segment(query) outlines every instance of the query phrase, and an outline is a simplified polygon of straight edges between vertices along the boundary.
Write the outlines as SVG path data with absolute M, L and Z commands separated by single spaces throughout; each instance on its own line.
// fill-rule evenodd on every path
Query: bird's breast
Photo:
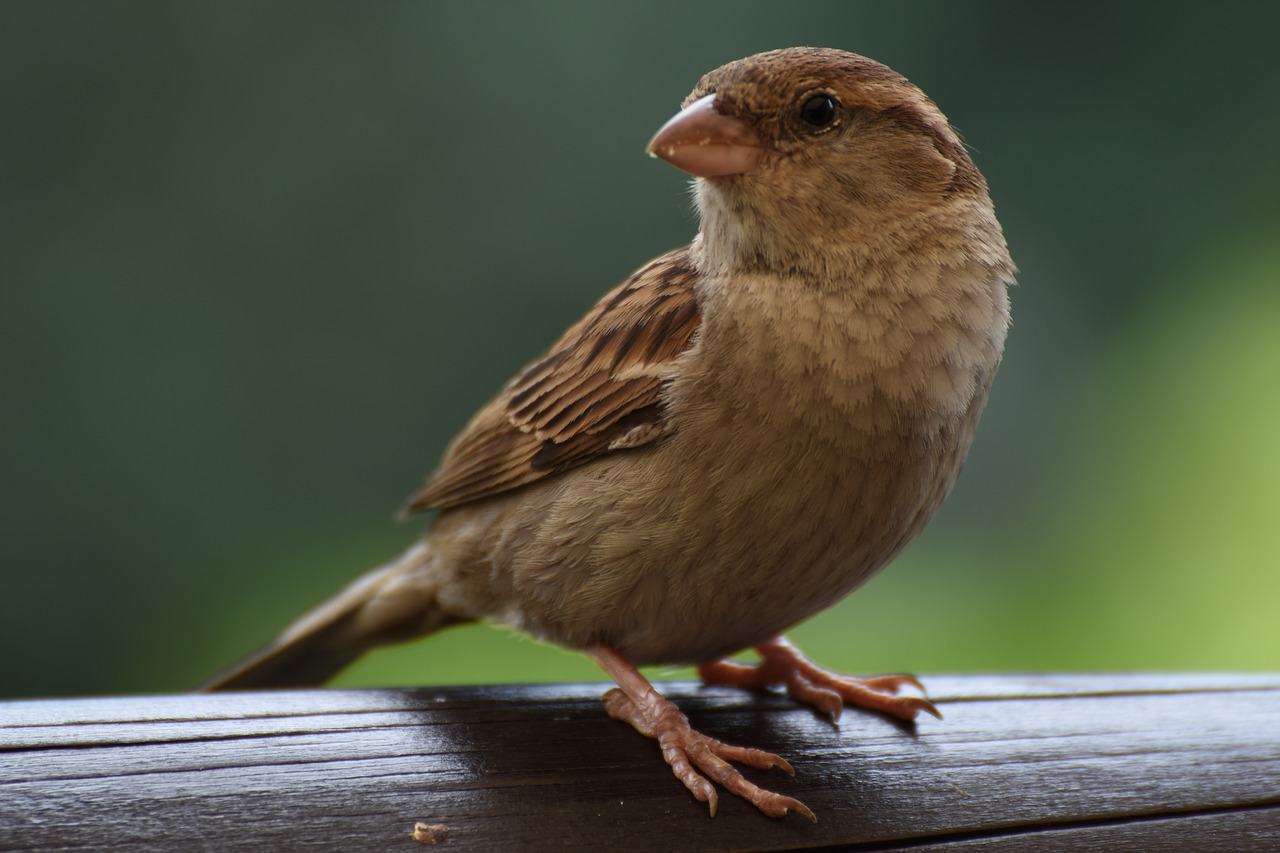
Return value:
M 804 287 L 804 283 L 757 275 L 716 283 L 700 304 L 703 320 L 695 344 L 682 355 L 666 389 L 670 432 L 652 446 L 610 454 L 562 481 L 529 491 L 529 517 L 540 520 L 510 571 L 521 610 L 514 622 L 529 632 L 574 647 L 606 639 L 637 664 L 708 660 L 763 641 L 844 597 L 895 556 L 927 524 L 956 479 L 999 356 L 1004 321 L 996 307 L 982 329 L 962 299 L 942 301 Z
M 927 523 L 953 485 L 968 447 L 999 353 L 983 335 L 941 334 L 965 351 L 951 357 L 960 366 L 936 368 L 938 330 L 925 320 L 906 317 L 901 299 L 893 309 L 821 291 L 779 297 L 792 282 L 738 281 L 726 304 L 704 306 L 704 332 L 670 391 L 673 429 L 666 457 L 681 462 L 651 471 L 653 491 L 638 490 L 647 506 L 660 506 L 670 535 L 648 543 L 657 565 L 648 596 L 663 603 L 661 615 L 622 641 L 637 660 L 704 660 L 763 640 L 843 598 L 896 555 Z

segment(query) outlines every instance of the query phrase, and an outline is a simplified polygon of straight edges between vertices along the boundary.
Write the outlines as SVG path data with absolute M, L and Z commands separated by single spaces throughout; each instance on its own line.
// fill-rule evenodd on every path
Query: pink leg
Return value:
M 678 778 L 696 799 L 709 805 L 711 816 L 715 815 L 717 807 L 717 792 L 708 777 L 749 802 L 770 817 L 782 817 L 794 810 L 816 823 L 815 814 L 799 801 L 758 787 L 747 780 L 728 762 L 734 761 L 761 769 L 780 768 L 794 776 L 794 769 L 782 758 L 764 751 L 730 745 L 700 733 L 692 728 L 686 716 L 655 690 L 636 668 L 611 647 L 601 644 L 586 651 L 619 686 L 604 695 L 606 712 L 616 720 L 628 723 L 642 734 L 657 740 L 665 760 Z
M 838 720 L 845 703 L 890 715 L 906 721 L 913 721 L 921 710 L 941 719 L 941 714 L 931 702 L 921 697 L 896 695 L 903 686 L 910 686 L 923 691 L 923 685 L 910 675 L 896 675 L 862 678 L 843 676 L 822 669 L 804 657 L 797 647 L 784 638 L 780 637 L 755 647 L 762 659 L 758 665 L 750 666 L 722 660 L 700 666 L 699 673 L 705 684 L 725 684 L 755 689 L 784 686 L 792 697 L 800 702 L 813 706 Z

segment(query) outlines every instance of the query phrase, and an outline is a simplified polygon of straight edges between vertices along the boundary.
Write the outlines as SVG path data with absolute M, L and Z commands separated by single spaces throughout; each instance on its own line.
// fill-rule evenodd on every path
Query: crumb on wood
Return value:
M 421 843 L 429 845 L 434 845 L 444 841 L 447 837 L 449 830 L 445 824 L 430 824 L 423 822 L 417 822 L 411 835 L 412 839 Z

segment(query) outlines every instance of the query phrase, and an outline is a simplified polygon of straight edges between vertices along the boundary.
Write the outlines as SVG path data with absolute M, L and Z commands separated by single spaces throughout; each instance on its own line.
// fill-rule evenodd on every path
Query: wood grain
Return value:
M 598 700 L 603 684 L 389 690 L 321 690 L 214 695 L 25 701 L 0 704 L 0 850 L 423 850 L 409 837 L 417 820 L 449 827 L 440 850 L 791 850 L 810 849 L 991 851 L 1104 849 L 1169 850 L 1280 849 L 1280 675 L 1045 675 L 1041 676 L 936 676 L 925 680 L 947 719 L 905 728 L 875 716 L 849 711 L 838 728 L 780 696 L 671 684 L 664 687 L 702 730 L 727 740 L 776 751 L 796 764 L 797 777 L 751 771 L 752 778 L 802 800 L 819 815 L 819 823 L 765 818 L 729 795 L 715 820 L 685 793 L 661 762 L 655 744 L 605 717 Z

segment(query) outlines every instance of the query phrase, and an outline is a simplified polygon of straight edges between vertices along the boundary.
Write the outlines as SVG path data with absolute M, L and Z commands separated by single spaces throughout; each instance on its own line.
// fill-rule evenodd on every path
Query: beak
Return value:
M 741 174 L 752 171 L 761 163 L 764 153 L 760 138 L 753 128 L 745 121 L 718 113 L 715 108 L 716 94 L 710 94 L 696 101 L 666 122 L 649 142 L 646 150 L 649 155 L 662 158 L 674 166 L 695 176 L 705 178 Z

